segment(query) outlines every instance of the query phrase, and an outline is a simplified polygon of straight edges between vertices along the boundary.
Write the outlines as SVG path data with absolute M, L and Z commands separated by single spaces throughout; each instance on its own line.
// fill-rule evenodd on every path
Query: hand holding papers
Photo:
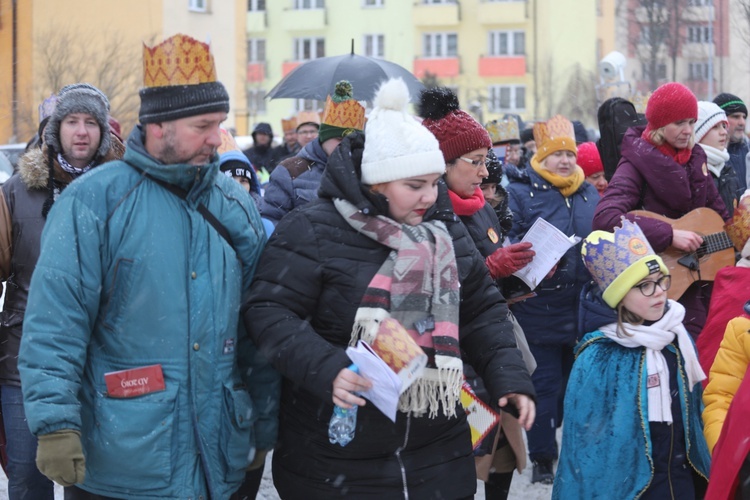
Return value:
M 567 250 L 578 243 L 582 238 L 575 236 L 569 237 L 544 219 L 538 218 L 527 232 L 521 242 L 532 242 L 532 247 L 536 254 L 532 262 L 513 274 L 529 286 L 533 291 L 539 284 L 558 262 Z
M 422 374 L 427 362 L 427 356 L 398 321 L 391 317 L 380 322 L 378 333 L 372 345 L 360 340 L 356 346 L 347 348 L 347 354 L 354 364 L 358 365 L 360 374 L 372 382 L 372 388 L 360 394 L 369 400 L 388 417 L 395 422 L 399 396 Z

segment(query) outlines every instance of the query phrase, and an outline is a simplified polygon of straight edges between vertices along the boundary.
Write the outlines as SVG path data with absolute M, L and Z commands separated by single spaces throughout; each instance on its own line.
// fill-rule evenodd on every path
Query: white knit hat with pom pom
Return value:
M 390 80 L 381 85 L 374 99 L 374 108 L 370 114 L 365 126 L 365 144 L 362 162 L 362 180 L 364 184 L 372 185 L 431 174 L 443 174 L 445 170 L 445 162 L 438 141 L 431 132 L 420 123 L 417 118 L 408 113 L 409 91 L 404 81 L 399 78 Z

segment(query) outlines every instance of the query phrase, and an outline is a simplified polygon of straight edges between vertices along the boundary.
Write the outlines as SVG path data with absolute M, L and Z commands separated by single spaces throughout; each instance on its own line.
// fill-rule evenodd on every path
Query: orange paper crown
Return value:
M 186 35 L 176 34 L 163 42 L 153 47 L 143 45 L 144 87 L 159 87 L 179 85 L 193 85 L 203 83 L 213 82 L 217 81 L 214 59 L 210 52 L 208 44 L 200 42 Z
M 365 108 L 355 100 L 351 99 L 338 103 L 334 102 L 329 94 L 327 98 L 323 116 L 322 123 L 328 125 L 345 129 L 352 129 L 363 130 L 365 121 Z
M 282 127 L 282 131 L 296 130 L 297 124 L 295 117 L 293 117 L 289 119 L 281 119 Z
M 298 127 L 303 124 L 307 123 L 311 123 L 315 124 L 319 126 L 321 122 L 320 120 L 320 116 L 317 112 L 313 111 L 300 111 L 296 118 L 296 126 Z
M 489 134 L 493 144 L 514 141 L 520 143 L 520 134 L 517 120 L 513 118 L 508 118 L 503 120 L 493 120 L 487 123 L 485 127 Z
M 561 115 L 557 115 L 544 122 L 538 122 L 534 124 L 533 129 L 534 139 L 537 145 L 537 159 L 541 161 L 551 154 L 557 151 L 566 150 L 577 154 L 574 128 L 572 122 Z
M 725 224 L 725 229 L 733 243 L 736 250 L 741 252 L 750 237 L 750 195 L 744 195 L 740 200 L 734 211 L 734 215 L 731 221 Z
M 226 129 L 220 128 L 221 143 L 216 152 L 220 155 L 224 153 L 232 150 L 241 151 L 234 138 Z

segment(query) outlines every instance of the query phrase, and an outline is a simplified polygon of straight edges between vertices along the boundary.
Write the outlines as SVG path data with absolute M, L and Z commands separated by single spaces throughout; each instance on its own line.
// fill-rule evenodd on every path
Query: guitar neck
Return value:
M 734 245 L 726 232 L 722 231 L 720 232 L 714 233 L 703 236 L 703 243 L 696 252 L 699 257 L 730 248 Z

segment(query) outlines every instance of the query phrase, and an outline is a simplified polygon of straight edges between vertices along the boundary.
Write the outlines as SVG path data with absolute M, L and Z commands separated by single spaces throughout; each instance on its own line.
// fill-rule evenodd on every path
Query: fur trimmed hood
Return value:
M 48 151 L 46 145 L 41 148 L 34 148 L 28 151 L 19 159 L 18 166 L 18 173 L 25 186 L 30 189 L 46 189 L 49 176 L 49 171 L 47 161 Z M 105 155 L 97 166 L 109 161 L 121 159 L 125 151 L 125 146 L 115 135 L 110 133 L 111 144 L 109 151 Z M 54 163 L 54 178 L 67 186 L 73 179 L 71 175 L 63 170 L 55 158 Z

